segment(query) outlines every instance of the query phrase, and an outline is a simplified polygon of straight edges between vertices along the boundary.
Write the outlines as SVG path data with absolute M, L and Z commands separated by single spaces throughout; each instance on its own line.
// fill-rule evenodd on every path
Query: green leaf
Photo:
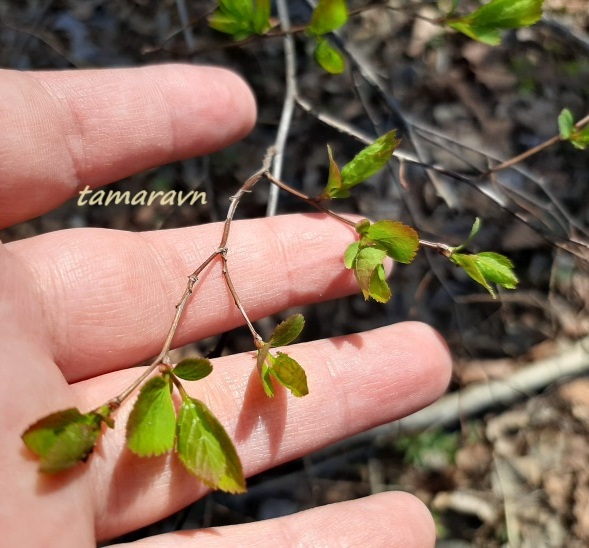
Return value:
M 514 289 L 519 282 L 513 270 L 513 265 L 510 259 L 500 254 L 493 252 L 482 252 L 474 255 L 457 253 L 454 252 L 448 256 L 452 262 L 463 268 L 466 273 L 474 280 L 485 288 L 495 298 L 495 294 L 489 282 L 494 283 L 508 289 Z
M 209 359 L 203 358 L 187 358 L 182 360 L 173 368 L 172 372 L 175 376 L 188 381 L 195 381 L 207 377 L 212 371 L 212 365 Z
M 560 134 L 563 140 L 568 140 L 573 132 L 574 126 L 574 121 L 573 116 L 570 110 L 565 108 L 561 112 L 558 118 L 558 122 Z
M 346 250 L 344 256 L 344 264 L 347 269 L 353 269 L 355 266 L 356 258 L 359 251 L 359 244 L 358 240 L 349 245 Z
M 262 35 L 271 27 L 270 21 L 271 7 L 271 0 L 254 0 L 253 19 L 252 17 L 253 29 L 257 34 Z
M 495 298 L 495 294 L 492 288 L 488 283 L 484 275 L 479 268 L 477 261 L 476 256 L 468 254 L 454 253 L 449 256 L 450 260 L 460 267 L 474 280 L 481 285 Z
M 276 327 L 271 336 L 269 342 L 271 347 L 285 346 L 291 343 L 299 336 L 303 329 L 305 321 L 302 314 L 295 314 L 290 316 Z
M 288 389 L 296 397 L 301 397 L 308 394 L 307 378 L 304 370 L 296 360 L 285 354 L 279 352 L 272 362 L 272 366 L 269 371 L 278 381 L 281 385 Z
M 331 74 L 340 74 L 344 72 L 345 68 L 345 60 L 340 51 L 331 45 L 327 39 L 323 38 L 318 38 L 314 53 L 315 60 L 324 70 Z
M 209 26 L 217 31 L 232 35 L 237 40 L 241 40 L 253 34 L 264 34 L 270 27 L 270 0 L 234 0 L 220 0 L 217 10 L 209 17 Z
M 500 254 L 493 252 L 482 252 L 475 255 L 476 260 L 479 270 L 487 280 L 508 289 L 515 289 L 519 281 L 513 271 L 513 264 L 510 259 Z
M 482 226 L 481 220 L 477 217 L 474 222 L 470 232 L 468 236 L 464 242 L 457 246 L 452 249 L 452 252 L 455 253 L 460 251 L 467 247 L 476 236 L 479 232 Z
M 271 369 L 265 361 L 262 366 L 261 376 L 262 384 L 265 393 L 267 397 L 272 398 L 276 395 L 274 386 L 272 382 L 271 373 Z M 274 358 L 268 353 L 268 361 L 272 361 Z
M 396 131 L 392 130 L 379 138 L 373 143 L 358 153 L 351 162 L 345 165 L 341 171 L 342 185 L 346 190 L 364 181 L 384 167 L 394 152 L 400 141 L 396 137 Z
M 374 270 L 371 276 L 369 293 L 371 298 L 380 303 L 385 303 L 389 301 L 391 297 L 391 291 L 386 279 L 386 275 L 383 264 L 379 264 Z
M 268 397 L 274 397 L 275 391 L 270 377 L 269 368 L 267 362 L 272 360 L 274 358 L 269 353 L 270 347 L 270 343 L 264 343 L 262 347 L 258 348 L 257 355 L 257 367 L 261 380 L 264 391 Z
M 575 129 L 570 137 L 570 141 L 576 149 L 585 150 L 589 145 L 589 126 L 581 130 Z
M 412 262 L 419 246 L 419 239 L 416 231 L 412 228 L 402 223 L 390 220 L 383 220 L 370 225 L 366 234 L 370 239 L 378 244 L 386 250 L 388 256 L 397 262 L 406 263 Z
M 451 19 L 445 22 L 448 26 L 476 40 L 492 45 L 498 45 L 501 40 L 500 30 L 512 29 L 534 25 L 542 16 L 542 10 L 543 0 L 493 0 L 474 12 L 464 17 Z
M 126 432 L 128 449 L 139 456 L 156 456 L 170 451 L 174 445 L 176 417 L 171 391 L 171 384 L 169 379 L 164 376 L 158 376 L 147 381 L 141 390 L 128 419 Z
M 355 227 L 355 231 L 359 234 L 363 236 L 367 234 L 369 229 L 371 225 L 370 221 L 367 219 L 362 219 L 356 223 Z
M 355 270 L 355 275 L 365 299 L 368 300 L 371 295 L 371 281 L 375 270 L 383 261 L 387 254 L 385 250 L 380 249 L 373 247 L 366 247 L 361 249 L 360 249 L 356 257 Z
M 313 12 L 311 22 L 309 28 L 309 33 L 317 35 L 322 35 L 326 33 L 331 32 L 341 27 L 347 22 L 348 14 L 347 6 L 345 0 L 320 0 Z
M 98 412 L 90 412 L 83 415 L 77 408 L 71 408 L 48 415 L 32 425 L 21 435 L 25 444 L 40 460 L 39 471 L 46 473 L 56 473 L 72 467 L 81 462 L 86 461 L 93 449 L 101 433 L 101 423 L 108 419 Z
M 329 160 L 329 171 L 328 182 L 325 188 L 320 195 L 320 199 L 345 198 L 350 196 L 350 191 L 342 188 L 341 174 L 337 163 L 334 161 L 331 148 L 327 145 Z
M 245 492 L 245 480 L 240 460 L 236 450 L 230 438 L 221 424 L 205 405 L 201 401 L 185 396 L 182 400 L 177 427 L 177 450 L 179 458 L 189 472 L 196 476 L 209 487 L 222 490 L 231 493 L 240 493 Z

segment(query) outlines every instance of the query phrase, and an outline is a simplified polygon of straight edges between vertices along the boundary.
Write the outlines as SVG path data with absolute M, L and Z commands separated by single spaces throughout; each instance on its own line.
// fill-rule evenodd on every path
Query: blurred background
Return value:
M 237 71 L 248 81 L 258 99 L 259 115 L 255 130 L 242 142 L 208 157 L 190 159 L 141 173 L 111 186 L 120 190 L 197 190 L 206 193 L 206 205 L 78 206 L 75 199 L 37 219 L 0 231 L 3 243 L 51 231 L 88 226 L 136 231 L 165 229 L 223 220 L 232 194 L 260 164 L 267 147 L 275 143 L 285 95 L 286 76 L 285 41 L 292 40 L 293 54 L 288 62 L 294 70 L 299 100 L 289 127 L 281 180 L 311 196 L 319 193 L 328 178 L 327 142 L 341 166 L 364 146 L 360 141 L 397 128 L 403 141 L 398 155 L 438 169 L 397 161 L 333 208 L 376 219 L 391 218 L 413 225 L 422 238 L 457 245 L 467 236 L 477 215 L 484 227 L 471 246 L 474 251 L 495 250 L 511 257 L 522 284 L 515 292 L 500 291 L 496 301 L 442 257 L 425 251 L 411 266 L 399 266 L 392 275 L 393 299 L 386 305 L 365 302 L 361 295 L 300 309 L 307 319 L 306 337 L 321 338 L 357 332 L 408 319 L 422 320 L 439 329 L 450 345 L 455 361 L 453 381 L 447 395 L 431 409 L 250 479 L 248 493 L 240 497 L 215 493 L 160 523 L 119 540 L 130 540 L 164 531 L 254 521 L 390 489 L 411 491 L 427 503 L 436 518 L 440 547 L 495 546 L 575 547 L 589 545 L 589 278 L 588 274 L 589 154 L 561 142 L 509 168 L 488 175 L 488 170 L 558 134 L 557 117 L 566 106 L 578 120 L 589 113 L 589 4 L 584 0 L 545 0 L 545 18 L 533 27 L 505 33 L 502 45 L 493 48 L 432 24 L 443 2 L 403 0 L 348 2 L 354 15 L 333 40 L 346 56 L 347 71 L 337 76 L 322 71 L 312 59 L 313 42 L 302 32 L 251 39 L 239 44 L 206 24 L 216 2 L 181 0 L 0 0 L 0 68 L 44 70 L 134 66 L 167 62 L 221 65 Z M 250 332 L 240 329 L 177 351 L 217 355 L 252 350 Z M 261 183 L 239 206 L 237 219 L 267 215 L 269 188 Z M 312 6 L 304 0 L 285 2 L 294 29 L 309 22 Z M 305 204 L 282 193 L 275 203 L 278 213 L 307 211 Z M 263 334 L 292 311 L 258 323 Z M 466 14 L 481 4 L 463 0 L 458 7 Z

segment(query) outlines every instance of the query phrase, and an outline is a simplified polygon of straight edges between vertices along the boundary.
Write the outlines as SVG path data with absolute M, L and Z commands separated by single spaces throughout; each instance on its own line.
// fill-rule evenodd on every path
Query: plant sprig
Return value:
M 84 414 L 74 408 L 50 414 L 30 426 L 22 435 L 25 444 L 40 460 L 40 471 L 50 473 L 60 472 L 87 460 L 104 430 L 103 426 L 115 427 L 112 415 L 131 394 L 141 388 L 126 425 L 127 448 L 139 457 L 152 457 L 175 451 L 186 469 L 209 487 L 235 493 L 245 491 L 245 481 L 237 451 L 225 429 L 204 403 L 189 396 L 182 383 L 203 380 L 214 370 L 211 362 L 204 358 L 188 358 L 172 365 L 169 354 L 178 326 L 201 273 L 216 260 L 222 261 L 222 275 L 235 303 L 250 331 L 257 352 L 256 363 L 263 389 L 268 397 L 276 396 L 276 382 L 299 398 L 309 393 L 306 371 L 294 357 L 276 349 L 291 344 L 302 332 L 305 323 L 302 314 L 292 315 L 277 326 L 267 341 L 257 332 L 242 303 L 231 279 L 228 261 L 228 244 L 233 218 L 241 198 L 264 178 L 328 215 L 355 229 L 358 239 L 347 247 L 343 260 L 345 266 L 353 271 L 364 296 L 385 304 L 391 297 L 384 262 L 387 257 L 399 263 L 411 263 L 420 247 L 436 249 L 496 297 L 490 283 L 512 289 L 518 284 L 510 260 L 494 252 L 470 254 L 462 252 L 480 230 L 480 221 L 476 219 L 470 234 L 463 244 L 455 247 L 421 240 L 414 229 L 396 220 L 381 220 L 373 223 L 366 219 L 356 223 L 328 209 L 323 202 L 348 196 L 352 188 L 368 179 L 387 165 L 399 143 L 395 131 L 391 131 L 364 148 L 340 170 L 328 146 L 329 174 L 324 190 L 315 199 L 306 195 L 273 177 L 269 170 L 273 152 L 269 150 L 260 169 L 251 176 L 231 199 L 220 240 L 216 248 L 189 277 L 161 351 L 141 375 L 120 394 L 96 409 Z M 180 395 L 180 407 L 178 412 L 173 397 L 174 390 Z

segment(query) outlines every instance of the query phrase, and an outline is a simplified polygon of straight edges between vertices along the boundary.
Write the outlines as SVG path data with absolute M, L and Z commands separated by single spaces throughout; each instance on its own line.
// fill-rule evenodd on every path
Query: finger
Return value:
M 218 68 L 181 65 L 164 65 L 150 67 L 121 69 L 26 73 L 6 70 L 0 72 L 0 108 L 3 126 L 0 139 L 0 228 L 46 212 L 79 192 L 87 185 L 94 188 L 157 165 L 219 149 L 244 136 L 253 126 L 255 115 L 254 98 L 244 82 L 231 72 Z
M 303 398 L 293 398 L 281 389 L 275 398 L 269 399 L 263 394 L 252 355 L 236 355 L 215 360 L 213 375 L 197 383 L 185 383 L 192 395 L 206 403 L 217 416 L 235 442 L 247 476 L 252 475 L 367 429 L 405 416 L 431 403 L 445 390 L 450 377 L 450 360 L 445 345 L 432 329 L 420 323 L 402 323 L 361 334 L 295 345 L 287 352 L 306 369 L 310 394 Z M 107 433 L 100 449 L 89 464 L 97 513 L 97 527 L 101 537 L 111 537 L 154 521 L 194 501 L 206 492 L 202 485 L 185 471 L 174 456 L 146 460 L 135 457 L 124 448 L 124 427 L 131 405 L 124 405 L 118 412 L 116 429 Z M 73 386 L 82 408 L 94 408 L 120 391 L 140 374 L 137 370 L 124 370 L 83 382 Z
M 56 232 L 28 240 L 7 244 L 7 248 L 33 272 L 29 292 L 37 292 L 52 346 L 49 350 L 69 381 L 74 381 L 138 363 L 159 353 L 175 312 L 175 307 L 185 289 L 188 275 L 217 248 L 222 230 L 220 223 L 198 227 L 141 234 L 95 229 Z M 333 298 L 358 291 L 353 275 L 343 265 L 344 249 L 355 237 L 352 229 L 332 219 L 319 215 L 292 215 L 267 219 L 236 222 L 232 226 L 229 242 L 228 263 L 233 281 L 245 309 L 253 321 L 292 306 Z M 226 331 L 244 323 L 224 282 L 220 261 L 216 261 L 199 279 L 174 343 L 180 345 Z
M 270 544 L 278 546 L 338 546 L 404 548 L 426 548 L 435 546 L 435 530 L 432 518 L 424 504 L 410 494 L 399 492 L 387 492 L 356 500 L 343 502 L 312 509 L 290 516 L 252 523 L 190 531 L 180 531 L 143 539 L 132 544 L 138 547 L 179 548 L 194 546 L 197 542 L 199 547 L 250 547 Z

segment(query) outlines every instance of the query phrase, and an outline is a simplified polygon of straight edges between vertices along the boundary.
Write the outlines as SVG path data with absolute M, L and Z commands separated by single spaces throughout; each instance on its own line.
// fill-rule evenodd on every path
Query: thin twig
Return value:
M 527 150 L 521 154 L 510 159 L 496 166 L 483 175 L 488 175 L 510 167 L 538 153 L 562 140 L 561 134 L 559 134 L 530 149 Z M 589 123 L 589 114 L 575 124 L 576 129 L 580 129 Z
M 294 110 L 296 93 L 296 64 L 294 42 L 293 35 L 287 34 L 283 38 L 284 46 L 286 77 L 286 87 L 282 111 L 278 129 L 274 145 L 275 153 L 272 169 L 272 174 L 279 180 L 282 176 L 282 170 L 285 146 L 286 144 Z M 290 27 L 290 21 L 288 7 L 286 0 L 277 0 L 276 4 L 282 28 L 287 31 Z M 278 187 L 272 186 L 269 194 L 266 215 L 271 216 L 276 214 L 279 192 Z
M 195 48 L 195 43 L 194 38 L 191 31 L 190 21 L 186 7 L 185 0 L 176 0 L 176 5 L 182 29 L 183 34 L 189 53 L 193 52 Z

